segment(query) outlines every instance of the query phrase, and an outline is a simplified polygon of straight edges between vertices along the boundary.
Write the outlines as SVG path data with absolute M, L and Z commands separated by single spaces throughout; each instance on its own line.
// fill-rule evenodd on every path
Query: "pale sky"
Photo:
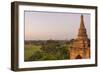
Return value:
M 81 14 L 77 13 L 66 13 L 68 12 L 64 13 L 48 12 L 43 12 L 29 11 L 25 11 L 24 15 L 25 13 L 25 40 L 47 40 L 51 39 L 56 40 L 67 40 L 72 39 L 77 37 L 78 31 L 80 24 L 80 18 Z M 88 37 L 90 38 L 90 14 L 84 14 L 83 12 L 84 20 L 84 24 L 86 28 Z

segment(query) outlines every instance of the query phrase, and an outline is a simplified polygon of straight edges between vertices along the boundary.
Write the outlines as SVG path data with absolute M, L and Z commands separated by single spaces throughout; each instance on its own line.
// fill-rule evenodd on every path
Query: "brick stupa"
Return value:
M 71 48 L 69 50 L 69 55 L 70 53 L 69 57 L 70 55 L 70 59 L 85 59 L 90 58 L 90 40 L 88 38 L 86 30 L 84 23 L 84 19 L 83 15 L 81 15 L 80 20 L 80 27 L 78 33 L 77 38 L 73 40 L 71 44 Z

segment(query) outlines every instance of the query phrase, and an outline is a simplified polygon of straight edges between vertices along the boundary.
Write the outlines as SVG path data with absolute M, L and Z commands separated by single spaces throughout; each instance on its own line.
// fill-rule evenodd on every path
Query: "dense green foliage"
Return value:
M 28 61 L 30 56 L 32 56 L 32 54 L 36 52 L 41 51 L 40 47 L 41 49 L 41 46 L 33 45 L 28 45 L 30 44 L 26 45 L 25 44 L 24 54 L 24 58 L 27 62 Z
M 54 43 L 56 42 L 52 43 L 54 42 L 48 42 L 48 43 L 40 45 L 33 45 L 35 44 L 29 45 L 25 45 L 25 50 L 24 55 L 25 53 L 24 57 L 25 55 L 25 61 L 36 61 L 49 60 L 60 60 L 69 59 L 69 53 L 68 52 L 69 44 L 62 43 L 64 44 L 60 43 Z

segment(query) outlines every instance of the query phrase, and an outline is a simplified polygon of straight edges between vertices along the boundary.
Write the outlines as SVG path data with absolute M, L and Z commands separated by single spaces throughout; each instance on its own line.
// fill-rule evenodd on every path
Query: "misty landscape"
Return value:
M 60 60 L 77 59 L 90 58 L 90 16 L 89 14 L 85 14 L 71 13 L 61 13 L 45 12 L 25 11 L 25 32 L 24 49 L 24 61 L 38 61 L 55 60 Z

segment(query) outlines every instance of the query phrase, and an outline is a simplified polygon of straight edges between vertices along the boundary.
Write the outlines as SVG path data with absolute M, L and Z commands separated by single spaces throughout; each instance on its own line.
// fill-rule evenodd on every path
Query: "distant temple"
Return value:
M 73 40 L 71 44 L 71 48 L 69 49 L 69 53 L 70 59 L 85 59 L 90 58 L 90 40 L 88 38 L 85 26 L 84 25 L 83 15 L 81 15 L 80 20 L 80 27 L 78 33 L 77 38 Z

